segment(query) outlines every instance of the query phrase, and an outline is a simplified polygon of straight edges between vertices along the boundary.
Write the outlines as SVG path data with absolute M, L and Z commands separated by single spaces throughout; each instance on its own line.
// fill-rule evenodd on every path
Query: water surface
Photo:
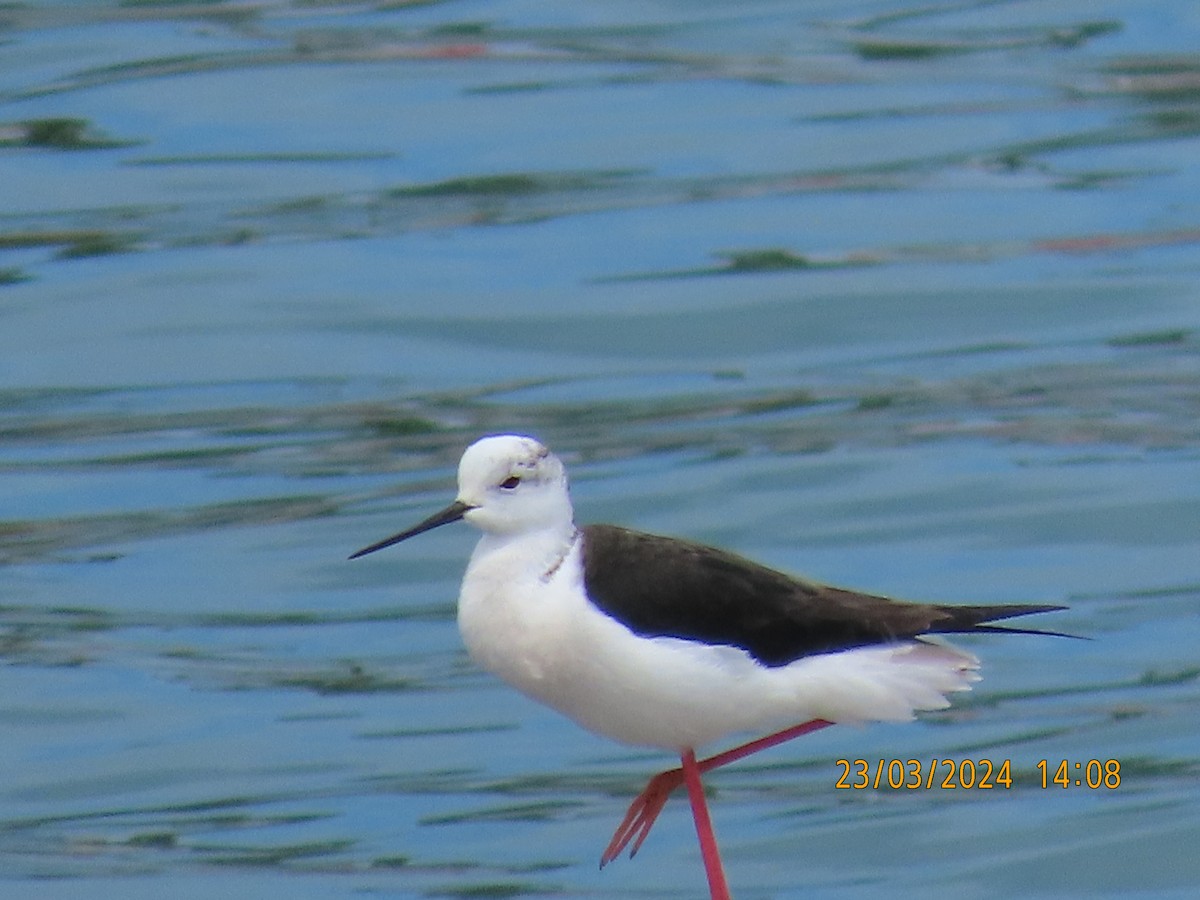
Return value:
M 1200 397 L 1198 24 L 1191 3 L 535 3 L 25 3 L 0 12 L 0 565 L 0 892 L 21 896 L 700 897 L 703 881 L 685 804 L 671 804 L 638 858 L 597 871 L 598 855 L 629 800 L 667 758 L 598 740 L 499 685 L 467 661 L 454 627 L 454 597 L 473 535 L 450 528 L 355 564 L 346 554 L 446 504 L 458 455 L 480 432 L 532 431 L 565 455 L 580 517 L 708 540 L 813 578 L 913 599 L 1069 604 L 1052 625 L 1093 640 L 983 637 L 960 641 L 984 658 L 984 681 L 951 709 L 910 724 L 828 730 L 711 776 L 712 805 L 738 897 L 1189 895 L 1200 878 L 1196 860 L 1200 625 Z M 1013 790 L 836 790 L 837 759 L 1011 760 Z M 1120 788 L 1040 787 L 1041 761 L 1120 760 Z

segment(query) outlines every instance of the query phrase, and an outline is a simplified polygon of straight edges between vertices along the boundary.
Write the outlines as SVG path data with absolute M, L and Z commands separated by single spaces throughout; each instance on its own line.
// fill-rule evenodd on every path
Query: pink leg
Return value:
M 671 793 L 685 782 L 685 773 L 681 767 L 662 772 L 650 779 L 646 787 L 630 806 L 625 817 L 601 857 L 601 867 L 612 861 L 632 842 L 630 857 L 636 855 Z M 827 720 L 815 719 L 765 737 L 752 741 L 697 762 L 697 770 L 702 773 L 738 760 L 754 753 L 833 724 Z
M 686 783 L 694 820 L 712 900 L 730 900 L 730 895 L 723 868 L 704 793 L 700 770 L 693 751 L 689 749 L 681 757 L 683 774 Z

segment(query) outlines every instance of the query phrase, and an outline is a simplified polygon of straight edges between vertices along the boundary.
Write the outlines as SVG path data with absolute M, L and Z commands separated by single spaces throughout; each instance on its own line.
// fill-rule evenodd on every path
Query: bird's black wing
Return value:
M 606 525 L 584 526 L 584 581 L 591 603 L 641 636 L 679 638 L 741 647 L 766 666 L 782 666 L 804 656 L 908 639 L 924 634 L 981 631 L 1023 631 L 984 624 L 996 620 L 1063 608 L 1041 605 L 949 606 L 901 602 L 797 579 L 717 548 Z

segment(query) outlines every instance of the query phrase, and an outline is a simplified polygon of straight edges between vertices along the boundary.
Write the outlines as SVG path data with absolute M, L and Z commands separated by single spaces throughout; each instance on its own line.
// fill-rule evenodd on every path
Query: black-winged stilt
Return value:
M 946 694 L 969 689 L 979 663 L 975 656 L 924 637 L 932 634 L 986 632 L 1053 633 L 991 625 L 993 621 L 1063 608 L 1045 605 L 955 606 L 901 602 L 800 580 L 715 548 L 606 525 L 576 526 L 563 463 L 538 441 L 519 435 L 484 437 L 466 449 L 458 469 L 458 496 L 452 504 L 411 528 L 355 552 L 354 559 L 462 518 L 484 531 L 466 569 L 458 605 L 458 624 L 471 658 L 515 688 L 561 712 L 589 730 L 621 742 L 678 752 L 682 766 L 656 775 L 634 802 L 602 856 L 603 866 L 632 843 L 631 856 L 640 847 L 672 790 L 686 784 L 712 898 L 730 897 L 701 782 L 701 773 L 836 722 L 899 721 L 949 705 Z M 801 722 L 698 762 L 696 748 L 733 733 L 774 729 Z

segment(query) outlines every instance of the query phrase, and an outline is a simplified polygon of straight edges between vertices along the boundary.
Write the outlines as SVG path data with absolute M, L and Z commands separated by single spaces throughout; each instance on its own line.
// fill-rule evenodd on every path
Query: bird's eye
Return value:
M 500 488 L 507 490 L 515 489 L 520 483 L 520 478 L 515 475 L 510 476 L 500 483 Z

